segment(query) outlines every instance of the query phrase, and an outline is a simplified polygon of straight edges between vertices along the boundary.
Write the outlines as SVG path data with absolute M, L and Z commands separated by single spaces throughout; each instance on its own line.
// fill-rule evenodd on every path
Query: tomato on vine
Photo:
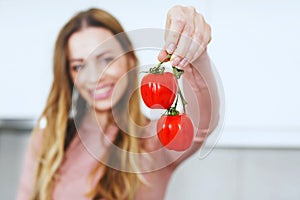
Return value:
M 142 98 L 146 106 L 153 109 L 166 109 L 170 108 L 174 101 L 176 97 L 178 85 L 177 87 L 177 80 L 173 74 L 169 72 L 164 72 L 161 74 L 153 74 L 151 73 L 144 76 L 141 82 L 141 86 L 140 89 Z
M 164 72 L 165 68 L 161 67 L 162 63 L 166 62 L 170 60 L 171 54 L 167 54 L 169 55 L 155 67 L 150 68 L 147 75 L 142 78 L 140 90 L 142 98 L 145 104 L 150 108 L 154 109 L 158 108 L 162 108 L 167 109 L 165 114 L 161 116 L 157 123 L 157 135 L 159 140 L 164 147 L 170 150 L 180 151 L 184 151 L 188 149 L 191 145 L 193 141 L 194 135 L 194 130 L 192 121 L 186 113 L 185 106 L 187 103 L 183 96 L 177 81 L 181 76 L 184 72 L 184 71 L 175 67 L 172 67 L 173 73 L 168 72 Z M 177 109 L 178 97 L 179 97 L 183 106 L 183 115 Z M 172 108 L 172 106 L 176 97 L 175 105 Z
M 147 73 L 149 73 L 143 77 L 141 81 L 141 86 L 140 88 L 141 96 L 146 106 L 152 109 L 166 109 L 170 108 L 174 101 L 175 100 L 178 88 L 178 85 L 176 77 L 171 73 L 169 72 L 164 72 L 165 68 L 161 66 L 163 64 L 162 63 L 169 61 L 171 55 L 168 55 L 166 58 L 155 67 L 151 68 Z
M 194 133 L 193 126 L 191 119 L 185 114 L 179 114 L 174 116 L 170 115 L 165 115 L 161 116 L 157 123 L 157 134 L 160 141 L 162 145 L 166 148 L 170 150 L 181 151 L 188 149 L 191 145 L 194 137 Z

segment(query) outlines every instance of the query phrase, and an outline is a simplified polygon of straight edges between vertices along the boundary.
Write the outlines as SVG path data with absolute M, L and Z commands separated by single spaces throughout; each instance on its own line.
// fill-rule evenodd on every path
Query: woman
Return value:
M 143 115 L 138 105 L 140 98 L 135 90 L 138 86 L 137 74 L 134 70 L 137 64 L 137 59 L 129 40 L 123 29 L 117 20 L 107 12 L 99 9 L 91 9 L 80 13 L 75 16 L 62 28 L 57 39 L 54 54 L 54 81 L 44 110 L 41 119 L 46 119 L 46 126 L 42 128 L 39 124 L 34 129 L 30 146 L 26 156 L 24 168 L 17 199 L 95 199 L 118 200 L 137 199 L 141 200 L 163 199 L 170 178 L 177 166 L 201 147 L 205 138 L 218 125 L 218 97 L 215 81 L 206 52 L 206 47 L 211 37 L 210 28 L 202 16 L 192 7 L 175 6 L 169 10 L 167 17 L 165 41 L 165 48 L 159 53 L 158 58 L 161 62 L 169 54 L 173 54 L 172 65 L 185 69 L 184 77 L 187 81 L 183 84 L 187 100 L 193 102 L 193 98 L 197 98 L 196 104 L 189 105 L 187 112 L 193 118 L 194 124 L 197 129 L 193 145 L 186 151 L 182 153 L 170 152 L 162 148 L 155 136 L 155 130 L 148 119 Z M 201 121 L 197 120 L 199 116 L 194 106 L 200 107 Z M 151 153 L 161 149 L 160 153 L 153 155 Z M 96 48 L 98 44 L 102 44 L 101 48 Z

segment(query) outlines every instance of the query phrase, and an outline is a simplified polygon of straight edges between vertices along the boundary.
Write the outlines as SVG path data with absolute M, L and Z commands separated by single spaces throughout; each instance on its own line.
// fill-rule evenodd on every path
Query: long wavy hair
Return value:
M 70 113 L 72 105 L 72 100 L 73 84 L 69 72 L 69 63 L 67 57 L 67 42 L 71 35 L 87 27 L 102 27 L 108 29 L 114 34 L 123 33 L 124 31 L 118 20 L 104 10 L 94 8 L 79 13 L 72 18 L 61 30 L 56 41 L 54 52 L 54 60 L 53 67 L 54 78 L 50 93 L 40 119 L 44 118 L 47 122 L 46 126 L 42 131 L 41 143 L 37 155 L 38 162 L 32 199 L 45 200 L 51 199 L 52 195 L 52 190 L 54 185 L 57 172 L 63 160 L 65 152 L 76 131 L 74 119 L 70 119 Z M 116 199 L 121 200 L 133 199 L 141 179 L 137 174 L 133 173 L 119 171 L 104 165 L 99 162 L 90 173 L 90 178 L 94 176 L 100 169 L 104 173 L 100 180 L 96 180 L 96 185 L 92 186 L 86 195 L 92 199 L 104 198 L 110 200 Z M 132 136 L 138 131 L 133 123 L 129 121 L 126 113 L 121 111 L 121 117 L 127 124 L 129 134 L 119 131 L 115 144 L 126 152 L 140 152 L 141 148 L 137 138 Z M 119 107 L 125 107 L 129 105 L 129 109 L 132 120 L 137 124 L 142 125 L 146 123 L 146 118 L 142 113 L 139 106 L 139 98 L 137 90 L 129 97 L 129 93 L 117 104 L 124 104 Z M 124 36 L 119 41 L 127 56 L 134 60 L 137 65 L 137 58 L 133 51 L 131 42 L 127 36 Z M 119 156 L 120 163 L 126 163 L 136 169 L 138 164 L 135 160 L 128 157 L 128 154 L 125 153 Z M 79 96 L 78 103 L 78 114 L 73 118 L 81 118 L 84 114 L 85 100 Z M 129 79 L 128 92 L 130 87 L 137 88 L 138 82 L 137 74 L 133 74 Z M 40 132 L 39 127 L 37 123 L 32 135 L 33 140 L 37 138 Z M 130 103 L 125 103 L 130 99 Z

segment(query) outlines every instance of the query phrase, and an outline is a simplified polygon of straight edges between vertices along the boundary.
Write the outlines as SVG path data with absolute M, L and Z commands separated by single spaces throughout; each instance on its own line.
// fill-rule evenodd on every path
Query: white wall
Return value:
M 300 83 L 298 76 L 300 71 L 300 58 L 299 54 L 300 48 L 300 39 L 299 41 L 300 29 L 299 23 L 300 15 L 300 2 L 296 0 L 266 0 L 262 1 L 256 0 L 228 0 L 224 1 L 216 0 L 210 0 L 209 11 L 210 20 L 214 29 L 213 40 L 211 47 L 211 53 L 222 77 L 227 99 L 227 125 L 232 126 L 245 126 L 268 127 L 274 129 L 278 127 L 299 127 L 300 117 L 300 96 L 298 90 Z
M 17 0 L 12 1 L 0 0 L 0 42 L 1 70 L 0 89 L 1 93 L 0 108 L 0 118 L 11 117 L 37 117 L 43 108 L 48 93 L 52 78 L 51 70 L 53 45 L 59 30 L 66 21 L 77 11 L 93 6 L 98 6 L 112 12 L 122 23 L 127 31 L 147 27 L 164 28 L 166 10 L 175 4 L 193 5 L 203 13 L 213 28 L 213 39 L 209 48 L 210 53 L 218 69 L 224 84 L 226 97 L 226 127 L 268 127 L 269 129 L 299 127 L 300 96 L 297 90 L 300 81 L 297 77 L 299 73 L 300 59 L 297 55 L 300 49 L 300 28 L 298 20 L 300 16 L 299 11 L 300 5 L 299 1 L 293 0 L 285 1 L 281 0 L 271 1 L 245 0 L 241 1 L 231 0 L 222 1 L 218 0 L 152 1 L 144 1 L 130 0 L 125 3 L 121 1 L 75 1 L 71 3 L 66 1 L 51 1 L 45 2 L 34 0 L 25 1 Z

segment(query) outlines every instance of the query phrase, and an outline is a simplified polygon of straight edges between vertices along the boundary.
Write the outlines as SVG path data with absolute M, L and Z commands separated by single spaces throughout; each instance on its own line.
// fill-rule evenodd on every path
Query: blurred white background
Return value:
M 54 43 L 58 32 L 68 19 L 78 11 L 92 7 L 99 7 L 109 11 L 118 18 L 127 31 L 142 28 L 164 28 L 167 10 L 174 4 L 191 5 L 204 14 L 205 18 L 212 27 L 212 41 L 208 50 L 211 57 L 215 64 L 222 79 L 226 97 L 226 117 L 224 131 L 216 149 L 204 160 L 198 159 L 197 155 L 181 166 L 173 178 L 167 195 L 167 199 L 277 199 L 300 199 L 300 173 L 298 169 L 300 165 L 300 105 L 299 80 L 300 68 L 300 24 L 300 0 L 240 0 L 207 0 L 141 1 L 135 0 L 119 1 L 115 0 L 105 1 L 73 1 L 55 0 L 49 1 L 27 0 L 0 0 L 0 56 L 1 60 L 0 85 L 1 96 L 0 103 L 0 119 L 14 118 L 21 119 L 25 118 L 36 119 L 43 109 L 52 82 L 52 59 Z M 0 199 L 2 194 L 7 199 L 13 199 L 22 158 L 22 152 L 28 137 L 23 134 L 0 130 L 0 176 Z M 17 170 L 9 168 L 13 164 Z

